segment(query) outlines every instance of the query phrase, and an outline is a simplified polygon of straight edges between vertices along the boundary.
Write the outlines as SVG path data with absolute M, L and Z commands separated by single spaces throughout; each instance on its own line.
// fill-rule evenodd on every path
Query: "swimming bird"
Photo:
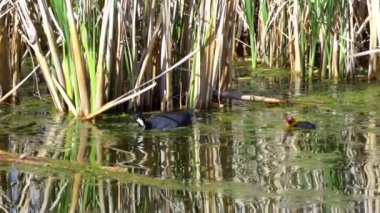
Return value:
M 315 124 L 308 121 L 297 121 L 291 116 L 287 116 L 284 120 L 284 122 L 288 127 L 302 129 L 315 129 L 316 127 L 316 125 Z
M 146 130 L 164 130 L 173 129 L 178 127 L 190 125 L 192 122 L 192 114 L 188 111 L 179 111 L 177 112 L 166 112 L 155 115 L 152 116 L 147 119 L 144 118 L 140 113 L 136 114 L 135 115 L 135 119 L 138 124 Z

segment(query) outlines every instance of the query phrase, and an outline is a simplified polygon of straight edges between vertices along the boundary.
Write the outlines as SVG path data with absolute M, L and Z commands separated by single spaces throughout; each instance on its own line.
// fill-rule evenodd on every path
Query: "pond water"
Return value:
M 106 116 L 94 124 L 77 122 L 74 118 L 57 116 L 49 101 L 37 101 L 32 98 L 23 100 L 19 107 L 0 106 L 0 149 L 7 152 L 0 152 L 0 210 L 8 212 L 47 212 L 270 212 L 380 212 L 380 206 L 380 151 L 379 147 L 380 123 L 380 86 L 376 84 L 361 83 L 347 84 L 343 83 L 335 84 L 331 82 L 290 83 L 288 76 L 262 76 L 236 81 L 244 93 L 289 98 L 297 102 L 293 104 L 283 106 L 233 101 L 232 106 L 217 110 L 204 111 L 194 114 L 192 126 L 169 131 L 144 131 L 137 126 L 129 114 Z M 309 131 L 291 130 L 284 126 L 283 117 L 288 113 L 299 119 L 315 122 L 318 129 Z

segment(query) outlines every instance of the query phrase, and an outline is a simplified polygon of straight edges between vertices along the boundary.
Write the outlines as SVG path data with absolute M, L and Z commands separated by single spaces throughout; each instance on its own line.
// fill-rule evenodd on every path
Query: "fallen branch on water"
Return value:
M 291 101 L 282 99 L 265 97 L 266 96 L 261 96 L 242 94 L 241 92 L 237 91 L 226 91 L 218 93 L 216 92 L 214 93 L 214 97 L 219 98 L 226 98 L 230 99 L 246 101 L 250 101 L 263 102 L 273 104 L 280 104 L 291 103 L 289 102 Z

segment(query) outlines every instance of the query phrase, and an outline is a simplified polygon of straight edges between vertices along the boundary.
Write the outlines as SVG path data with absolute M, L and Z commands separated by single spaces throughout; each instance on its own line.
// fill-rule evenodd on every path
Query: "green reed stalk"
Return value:
M 267 1 L 265 0 L 259 0 L 259 16 L 260 16 L 257 28 L 258 28 L 258 33 L 260 37 L 260 44 L 255 44 L 256 47 L 259 46 L 261 47 L 260 54 L 264 57 L 263 61 L 267 64 L 269 64 L 269 59 L 268 54 L 269 56 L 270 52 L 268 52 L 268 46 L 270 46 L 270 44 L 266 42 L 268 41 L 268 37 L 266 31 L 266 27 L 268 23 L 268 8 Z M 255 7 L 254 5 L 252 9 L 254 13 L 255 11 Z M 256 4 L 255 0 L 252 4 Z M 255 28 L 251 28 L 250 27 L 250 32 L 251 30 Z
M 80 115 L 88 115 L 90 112 L 90 105 L 88 93 L 87 82 L 87 75 L 80 43 L 78 33 L 76 29 L 76 25 L 73 12 L 74 11 L 72 5 L 71 0 L 65 0 L 67 11 L 67 19 L 69 28 L 70 38 L 70 44 L 73 56 L 73 60 L 76 74 L 78 82 L 79 93 L 80 103 Z
M 88 38 L 89 33 L 87 30 L 86 26 L 83 24 L 81 24 L 80 29 L 81 41 L 83 45 L 85 55 L 88 69 L 90 84 L 90 95 L 91 111 L 93 111 L 94 110 L 96 106 L 95 105 L 96 95 L 94 91 L 96 91 L 96 65 L 96 44 L 94 40 L 91 40 L 91 44 Z M 92 30 L 91 36 L 92 38 L 96 38 L 97 34 L 95 26 Z
M 260 0 L 260 13 L 261 19 L 263 23 L 261 24 L 265 25 L 267 24 L 268 18 L 268 8 L 267 1 L 265 0 Z M 254 12 L 254 7 L 252 8 L 253 10 Z M 255 1 L 252 3 L 255 4 Z
M 254 26 L 255 21 L 254 16 L 255 10 L 256 0 L 244 0 L 243 2 L 245 14 L 246 14 L 246 20 L 248 24 L 249 30 L 250 45 L 251 57 L 251 63 L 252 69 L 256 69 L 257 65 L 256 46 L 256 41 L 255 24 Z
M 66 16 L 66 8 L 63 1 L 57 0 L 53 0 L 51 3 L 51 7 L 58 25 L 59 28 L 62 33 L 63 38 L 62 39 L 62 60 L 63 64 L 62 66 L 64 78 L 66 92 L 69 97 L 74 100 L 76 106 L 79 111 L 79 106 L 78 89 L 76 81 L 76 77 L 72 75 L 74 69 L 73 66 L 72 58 L 69 43 L 70 39 L 69 34 L 69 30 L 67 21 Z
M 323 17 L 324 22 L 323 20 L 324 25 L 323 25 L 320 37 L 320 41 L 322 49 L 322 60 L 321 73 L 321 77 L 324 78 L 327 76 L 330 76 L 330 73 L 327 73 L 327 69 L 329 66 L 332 52 L 331 49 L 331 31 L 334 8 L 335 8 L 335 3 L 330 1 L 327 1 L 322 3 L 321 8 L 322 14 L 321 12 L 321 17 Z M 331 69 L 328 70 L 331 71 Z

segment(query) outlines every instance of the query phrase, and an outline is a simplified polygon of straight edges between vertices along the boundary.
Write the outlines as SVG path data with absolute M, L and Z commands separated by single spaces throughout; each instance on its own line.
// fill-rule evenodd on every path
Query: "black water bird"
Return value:
M 302 129 L 316 129 L 316 125 L 315 124 L 308 121 L 297 121 L 291 116 L 287 116 L 284 121 L 284 122 L 288 127 Z
M 146 119 L 139 113 L 134 116 L 137 123 L 146 130 L 166 130 L 173 129 L 178 127 L 190 125 L 192 122 L 192 114 L 188 111 L 179 111 L 177 112 L 166 112 L 155 115 L 152 116 L 147 119 Z

